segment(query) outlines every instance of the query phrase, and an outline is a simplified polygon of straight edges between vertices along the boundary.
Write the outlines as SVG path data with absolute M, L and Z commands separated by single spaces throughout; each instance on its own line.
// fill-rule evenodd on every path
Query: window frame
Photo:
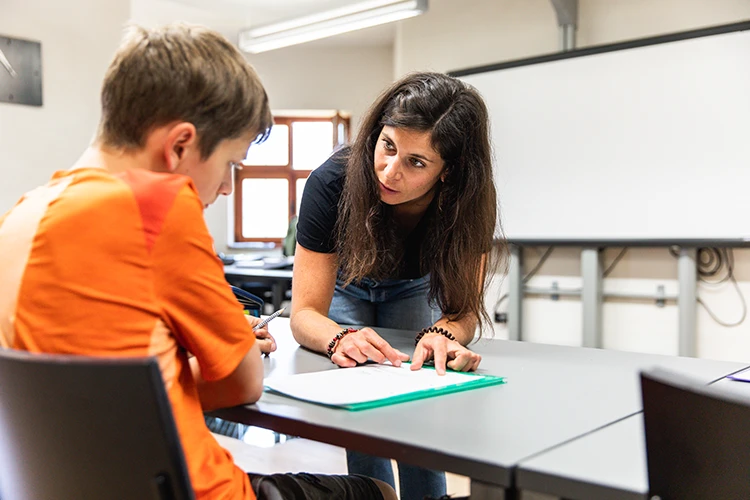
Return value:
M 284 165 L 248 165 L 243 163 L 243 168 L 234 170 L 234 205 L 233 209 L 234 217 L 234 243 L 239 244 L 253 243 L 270 244 L 274 247 L 280 247 L 284 238 L 257 237 L 253 238 L 244 237 L 242 233 L 243 216 L 242 212 L 243 190 L 242 186 L 245 179 L 286 179 L 288 183 L 288 221 L 296 214 L 297 200 L 303 193 L 297 193 L 297 180 L 308 178 L 313 170 L 294 170 L 293 165 L 293 122 L 331 122 L 333 126 L 332 143 L 332 151 L 349 142 L 350 128 L 350 120 L 349 116 L 339 111 L 335 111 L 326 115 L 301 114 L 278 115 L 274 117 L 274 125 L 286 125 L 288 136 L 288 163 Z M 344 124 L 343 138 L 339 136 L 339 124 Z

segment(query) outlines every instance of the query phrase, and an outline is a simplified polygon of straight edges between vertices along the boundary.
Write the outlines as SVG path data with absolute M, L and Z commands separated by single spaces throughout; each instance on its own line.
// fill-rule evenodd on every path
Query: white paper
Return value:
M 415 392 L 446 387 L 484 378 L 483 376 L 456 372 L 448 372 L 443 376 L 439 376 L 433 369 L 423 369 L 412 371 L 409 363 L 403 363 L 400 368 L 387 364 L 369 364 L 351 368 L 342 368 L 318 372 L 272 377 L 265 381 L 265 386 L 269 389 L 299 399 L 322 404 L 341 406 L 374 401 Z

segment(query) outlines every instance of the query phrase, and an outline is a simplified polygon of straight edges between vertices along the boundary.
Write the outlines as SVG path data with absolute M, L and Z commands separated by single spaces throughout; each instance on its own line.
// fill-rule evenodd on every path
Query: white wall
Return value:
M 411 71 L 422 70 L 448 71 L 558 51 L 559 47 L 559 35 L 555 13 L 550 0 L 431 0 L 427 14 L 398 23 L 395 56 L 395 76 Z M 597 45 L 623 40 L 734 22 L 750 18 L 750 2 L 746 0 L 579 0 L 578 46 Z
M 68 169 L 88 145 L 94 134 L 99 117 L 99 91 L 104 72 L 120 40 L 123 27 L 129 16 L 129 0 L 69 0 L 65 2 L 50 0 L 4 0 L 0 6 L 0 34 L 42 42 L 42 65 L 43 107 L 0 103 L 0 214 L 10 208 L 23 193 L 47 181 L 54 171 Z
M 364 112 L 380 92 L 391 83 L 393 71 L 391 47 L 332 47 L 309 44 L 248 56 L 248 60 L 253 64 L 267 90 L 272 108 L 277 110 L 294 109 L 340 109 L 351 113 L 352 133 L 356 133 L 358 123 Z M 217 250 L 224 251 L 228 240 L 227 211 L 228 199 L 222 198 L 206 211 L 207 222 L 216 242 Z
M 229 0 L 130 0 L 132 21 L 138 24 L 149 28 L 153 28 L 174 22 L 183 22 L 207 26 L 221 33 L 236 44 L 237 39 L 237 27 L 253 24 L 253 16 L 241 3 Z
M 431 0 L 429 13 L 403 22 L 398 27 L 394 58 L 394 70 L 396 77 L 415 70 L 448 71 L 558 51 L 559 40 L 555 14 L 549 0 Z M 580 0 L 579 11 L 578 46 L 594 45 L 750 19 L 750 0 Z M 677 354 L 677 308 L 673 302 L 660 309 L 649 302 L 609 301 L 604 306 L 604 347 L 668 354 Z M 544 297 L 527 297 L 524 306 L 524 333 L 527 339 L 543 342 L 579 345 L 581 341 L 581 306 L 579 300 L 563 298 L 556 302 Z M 654 292 L 657 285 L 664 285 L 668 291 L 676 291 L 676 262 L 666 249 L 631 249 L 605 283 L 605 290 Z M 750 320 L 735 328 L 719 327 L 699 306 L 698 323 L 698 352 L 701 357 L 750 361 Z M 557 281 L 560 286 L 580 286 L 579 249 L 560 248 L 556 250 L 530 285 L 545 286 Z M 699 285 L 699 294 L 723 320 L 732 321 L 740 317 L 741 307 L 737 293 L 730 284 L 717 288 Z M 737 273 L 742 291 L 750 294 L 750 250 L 735 250 Z M 525 252 L 529 270 L 538 259 L 538 249 L 531 249 Z M 488 307 L 492 308 L 499 294 L 500 279 L 495 281 L 495 290 L 488 299 Z M 616 254 L 618 249 L 608 249 L 605 256 L 605 266 Z M 496 336 L 502 337 L 508 334 L 502 325 L 496 325 Z
M 397 77 L 411 71 L 447 71 L 556 51 L 558 38 L 555 14 L 548 0 L 431 0 L 426 14 L 398 23 L 395 45 L 395 73 Z

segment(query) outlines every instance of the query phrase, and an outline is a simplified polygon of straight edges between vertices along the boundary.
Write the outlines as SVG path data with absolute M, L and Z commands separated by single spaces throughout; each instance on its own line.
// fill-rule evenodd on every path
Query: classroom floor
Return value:
M 264 436 L 252 428 L 245 437 L 246 442 L 220 435 L 214 434 L 218 442 L 232 454 L 236 463 L 242 470 L 259 473 L 292 472 L 307 472 L 331 474 L 347 474 L 345 449 L 301 438 L 290 439 L 268 447 L 268 443 L 273 444 L 273 434 L 265 430 L 270 436 Z M 452 474 L 447 474 L 448 493 L 457 496 L 465 496 L 469 494 L 469 478 Z
M 347 474 L 345 449 L 301 438 L 286 439 L 282 435 L 282 442 L 276 444 L 273 432 L 257 428 L 250 428 L 241 441 L 237 439 L 215 434 L 217 441 L 233 455 L 236 464 L 243 470 L 267 474 L 281 472 L 308 472 L 330 474 Z M 469 496 L 470 483 L 467 477 L 446 473 L 447 491 L 452 496 Z M 553 500 L 555 497 L 533 493 L 524 492 L 521 500 Z M 397 481 L 398 474 L 393 474 Z

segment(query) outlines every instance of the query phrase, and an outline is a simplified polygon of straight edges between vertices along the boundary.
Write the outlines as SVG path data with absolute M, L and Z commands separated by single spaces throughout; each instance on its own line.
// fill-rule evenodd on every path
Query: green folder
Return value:
M 333 403 L 325 400 L 329 390 L 339 385 L 330 382 L 338 378 L 342 383 L 349 374 L 348 370 L 358 370 L 363 368 L 345 368 L 281 377 L 286 383 L 281 386 L 275 384 L 271 378 L 264 391 L 274 394 L 328 407 L 356 411 L 380 407 L 453 393 L 506 383 L 506 378 L 498 376 L 474 373 L 447 371 L 447 374 L 460 374 L 460 381 L 437 387 L 432 387 L 416 390 L 407 390 L 398 394 L 371 399 L 367 396 L 361 397 L 366 401 Z M 296 385 L 296 380 L 303 384 L 310 381 L 307 391 L 304 385 Z M 434 367 L 425 366 L 421 369 L 434 371 Z M 312 382 L 313 377 L 320 379 L 317 383 Z M 322 378 L 327 378 L 327 382 L 321 382 Z M 402 365 L 408 368 L 409 362 Z

